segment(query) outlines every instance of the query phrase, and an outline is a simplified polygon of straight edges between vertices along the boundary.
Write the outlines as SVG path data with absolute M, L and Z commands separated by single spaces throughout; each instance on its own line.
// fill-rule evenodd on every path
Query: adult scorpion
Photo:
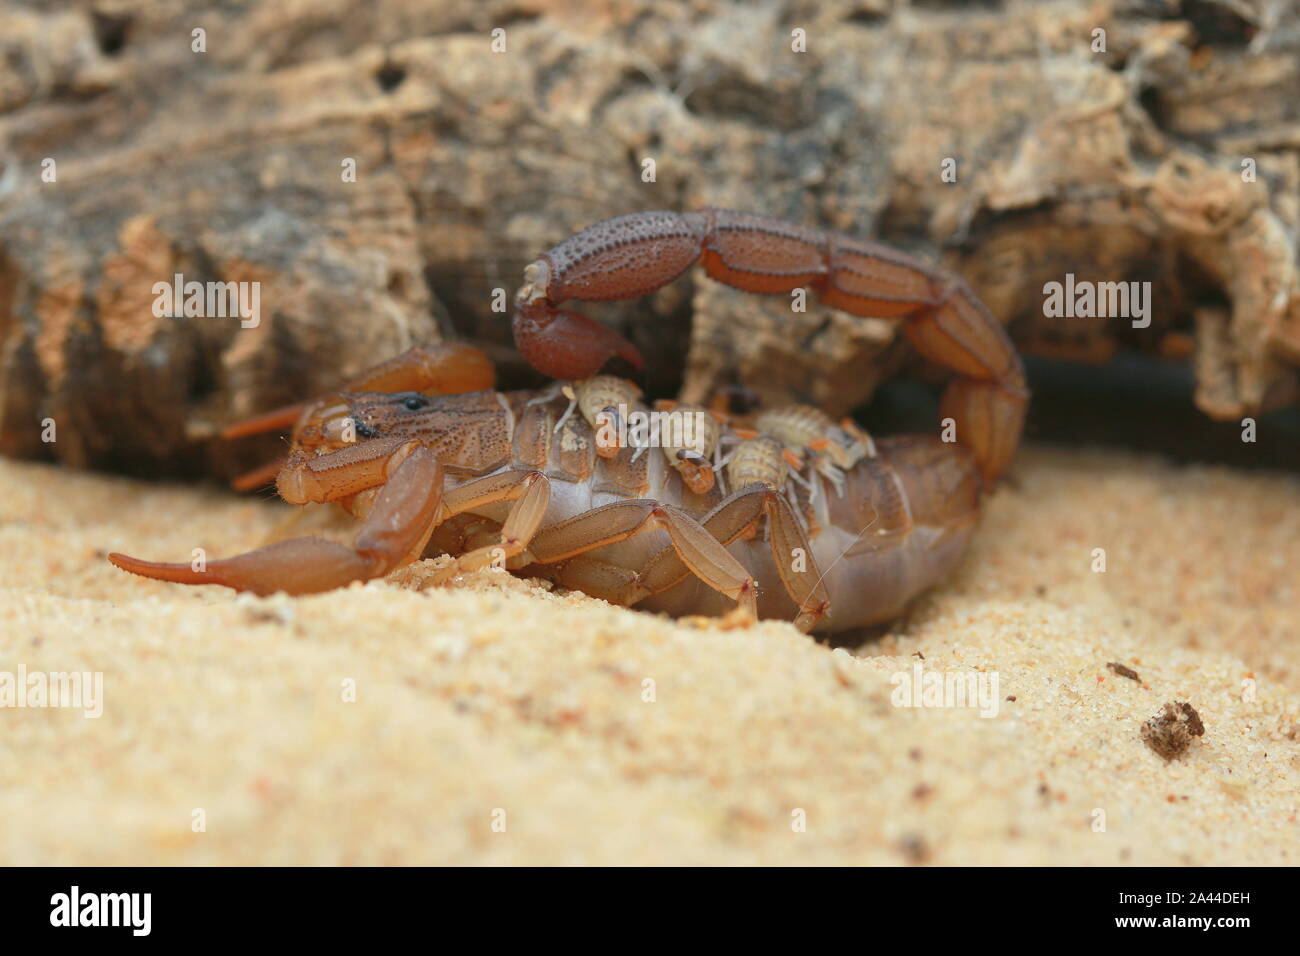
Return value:
M 561 382 L 539 391 L 496 392 L 491 364 L 478 350 L 459 344 L 414 348 L 347 383 L 339 393 L 252 419 L 225 432 L 231 438 L 293 424 L 291 452 L 278 470 L 277 491 L 290 503 L 336 502 L 363 521 L 351 547 L 311 536 L 286 540 L 203 566 L 151 562 L 115 553 L 109 559 L 123 570 L 169 582 L 221 585 L 257 593 L 313 593 L 383 576 L 425 555 L 452 554 L 431 583 L 493 564 L 616 603 L 671 614 L 720 614 L 737 605 L 744 615 L 791 619 L 802 631 L 838 631 L 888 620 L 957 565 L 978 520 L 980 495 L 1001 476 L 1016 451 L 1028 399 L 1021 362 L 1001 326 L 961 279 L 886 246 L 756 215 L 709 209 L 693 213 L 639 212 L 595 223 L 528 265 L 513 316 L 516 345 L 529 364 Z M 698 262 L 712 278 L 750 292 L 771 294 L 809 287 L 826 303 L 855 315 L 897 319 L 917 353 L 955 372 L 940 406 L 955 427 L 955 443 L 924 436 L 870 438 L 851 422 L 836 424 L 815 408 L 793 406 L 743 418 L 679 406 L 664 411 L 706 417 L 696 434 L 659 443 L 665 454 L 645 454 L 644 440 L 607 427 L 647 410 L 631 382 L 596 374 L 613 355 L 642 368 L 636 347 L 612 330 L 559 306 L 567 300 L 620 300 L 650 294 Z

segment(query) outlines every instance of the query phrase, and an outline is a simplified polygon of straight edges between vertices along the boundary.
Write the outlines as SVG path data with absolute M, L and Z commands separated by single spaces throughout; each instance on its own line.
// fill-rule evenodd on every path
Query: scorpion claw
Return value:
M 375 561 L 344 545 L 316 538 L 298 538 L 280 542 L 231 558 L 209 562 L 177 563 L 150 562 L 119 553 L 108 554 L 109 561 L 122 570 L 145 577 L 175 583 L 196 585 L 215 584 L 262 595 L 283 591 L 293 594 L 315 593 L 344 586 L 356 580 L 366 580 L 376 575 Z

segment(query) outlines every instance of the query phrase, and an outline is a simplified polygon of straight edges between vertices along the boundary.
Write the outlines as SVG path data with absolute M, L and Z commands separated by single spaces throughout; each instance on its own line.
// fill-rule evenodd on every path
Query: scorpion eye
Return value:
M 405 398 L 402 403 L 405 408 L 410 411 L 416 411 L 421 410 L 427 407 L 429 403 L 426 397 L 416 395 Z

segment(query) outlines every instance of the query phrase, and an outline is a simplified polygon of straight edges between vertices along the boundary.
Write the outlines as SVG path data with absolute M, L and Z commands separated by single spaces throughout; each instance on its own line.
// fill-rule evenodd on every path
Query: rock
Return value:
M 509 386 L 533 381 L 511 350 L 509 300 L 531 258 L 585 225 L 631 209 L 733 206 L 883 239 L 964 274 L 1027 351 L 1099 360 L 1124 347 L 1194 359 L 1200 408 L 1226 419 L 1296 400 L 1300 354 L 1300 297 L 1295 238 L 1300 216 L 1300 20 L 1294 11 L 1252 2 L 1106 3 L 949 11 L 869 0 L 764 5 L 619 0 L 592 8 L 542 0 L 268 2 L 185 11 L 181 4 L 119 1 L 0 14 L 0 452 L 136 473 L 231 476 L 275 452 L 276 441 L 223 444 L 214 435 L 223 423 L 317 393 L 412 344 L 458 335 L 490 348 Z M 861 403 L 908 353 L 889 325 L 747 296 L 693 275 L 645 301 L 590 310 L 626 331 L 649 359 L 648 392 L 699 399 L 723 384 L 745 381 L 772 397 L 817 401 L 837 415 Z M 1043 285 L 1069 274 L 1086 281 L 1151 281 L 1152 321 L 1045 318 Z M 245 329 L 235 317 L 155 317 L 153 286 L 180 273 L 188 282 L 260 282 L 261 322 Z M 941 179 L 945 159 L 955 161 L 956 182 Z

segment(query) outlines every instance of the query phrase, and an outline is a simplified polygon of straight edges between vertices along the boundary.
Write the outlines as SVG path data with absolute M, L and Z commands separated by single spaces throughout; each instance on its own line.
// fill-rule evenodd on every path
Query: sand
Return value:
M 0 864 L 1284 864 L 1300 862 L 1300 490 L 1295 477 L 1182 466 L 1117 453 L 1028 449 L 995 496 L 963 569 L 883 633 L 833 649 L 777 622 L 730 630 L 713 622 L 673 622 L 484 571 L 443 590 L 412 590 L 423 569 L 318 597 L 253 599 L 216 588 L 179 588 L 124 575 L 102 559 L 108 550 L 181 561 L 197 546 L 218 557 L 258 545 L 286 515 L 286 505 L 204 488 L 155 485 L 0 460 L 0 672 L 103 672 L 103 716 L 66 708 L 0 709 Z M 929 671 L 998 676 L 997 716 L 966 708 L 894 707 L 891 677 L 919 665 Z M 1206 728 L 1182 757 L 1168 762 L 1143 744 L 1140 725 L 1173 699 L 1191 702 Z M 1106 572 L 1093 571 L 1095 547 L 1106 549 Z M 1132 668 L 1140 682 L 1106 668 L 1110 661 Z

